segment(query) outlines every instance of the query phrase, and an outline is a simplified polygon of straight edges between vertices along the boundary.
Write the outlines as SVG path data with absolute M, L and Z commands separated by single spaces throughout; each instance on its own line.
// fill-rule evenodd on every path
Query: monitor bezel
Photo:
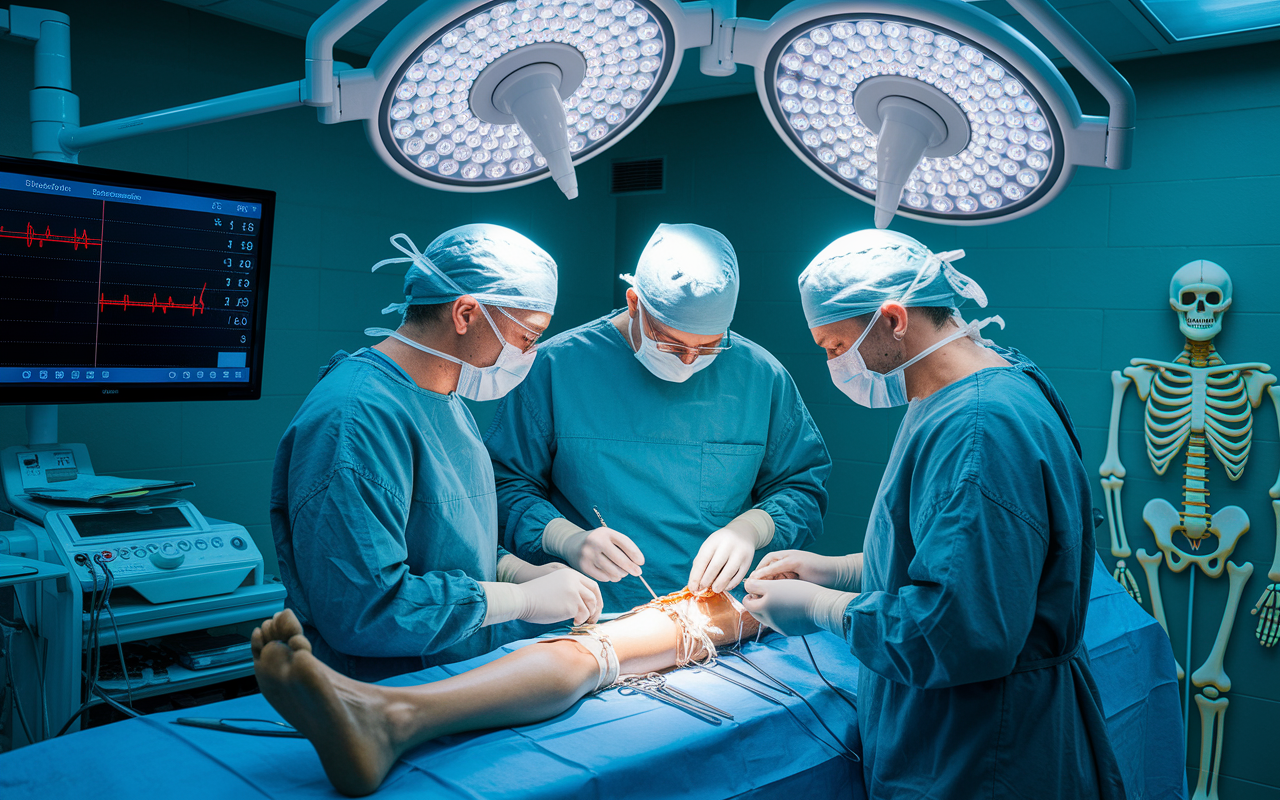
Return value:
M 261 232 L 258 242 L 257 278 L 259 299 L 254 316 L 255 345 L 249 353 L 250 379 L 248 383 L 202 383 L 180 384 L 132 383 L 98 384 L 34 384 L 0 383 L 0 405 L 77 404 L 111 402 L 144 402 L 256 400 L 261 397 L 267 335 L 266 327 L 276 191 L 75 164 L 0 155 L 0 172 L 21 173 L 50 178 L 108 183 L 125 188 L 152 190 L 209 196 L 230 201 L 254 202 L 262 205 Z

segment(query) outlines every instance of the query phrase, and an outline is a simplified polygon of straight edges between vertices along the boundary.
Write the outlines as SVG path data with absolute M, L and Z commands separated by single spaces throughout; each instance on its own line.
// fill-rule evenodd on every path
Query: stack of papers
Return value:
M 57 488 L 49 487 L 28 490 L 27 494 L 34 498 L 65 503 L 92 504 L 103 504 L 118 500 L 179 491 L 194 486 L 192 481 L 177 481 L 124 478 L 109 476 L 79 475 L 75 480 L 60 483 Z

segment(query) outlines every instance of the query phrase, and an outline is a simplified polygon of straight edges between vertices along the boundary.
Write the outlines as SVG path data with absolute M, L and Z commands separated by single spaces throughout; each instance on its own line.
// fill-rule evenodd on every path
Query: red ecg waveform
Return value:
M 117 306 L 123 309 L 131 307 L 150 307 L 153 313 L 158 309 L 165 313 L 170 309 L 190 309 L 193 317 L 198 312 L 202 314 L 204 310 L 203 295 L 208 283 L 205 283 L 198 297 L 194 296 L 189 304 L 175 303 L 171 296 L 164 302 L 159 301 L 157 295 L 153 293 L 153 298 L 149 301 L 138 301 L 130 299 L 129 295 L 125 294 L 121 300 L 107 300 L 104 294 L 100 295 L 100 311 L 109 306 Z
M 32 225 L 27 223 L 25 232 L 7 231 L 0 225 L 0 238 L 24 239 L 29 249 L 34 243 L 42 248 L 45 242 L 60 243 L 69 243 L 73 245 L 73 250 L 78 250 L 80 246 L 88 247 L 95 246 L 102 247 L 102 239 L 91 239 L 86 229 L 83 233 L 77 232 L 73 226 L 73 234 L 69 236 L 54 235 L 48 225 L 44 234 L 36 233 Z

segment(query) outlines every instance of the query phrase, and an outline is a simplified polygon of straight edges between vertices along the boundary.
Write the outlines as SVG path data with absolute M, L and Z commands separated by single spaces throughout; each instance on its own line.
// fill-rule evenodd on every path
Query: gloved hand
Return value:
M 508 552 L 497 564 L 497 581 L 520 584 L 551 573 L 556 570 L 569 569 L 568 565 L 557 562 L 553 562 L 543 565 L 534 565 Z
M 843 622 L 844 610 L 857 594 L 828 589 L 806 581 L 786 579 L 762 580 L 752 578 L 743 584 L 750 594 L 743 601 L 744 608 L 764 624 L 786 636 L 804 635 L 824 629 L 844 638 Z
M 549 522 L 544 530 L 542 546 L 545 551 L 563 559 L 576 569 L 596 580 L 617 582 L 628 575 L 639 576 L 645 559 L 641 551 L 628 536 L 605 526 L 588 531 L 563 518 L 558 518 Z
M 834 557 L 798 550 L 785 550 L 771 553 L 765 556 L 750 577 L 754 579 L 795 579 L 842 591 L 857 592 L 861 590 L 861 581 L 863 557 L 861 553 Z
M 517 619 L 541 624 L 549 624 L 572 619 L 575 625 L 596 621 L 604 605 L 597 583 L 573 569 L 553 569 L 546 574 L 518 584 L 505 582 L 480 582 L 489 604 L 483 626 Z
M 712 533 L 702 544 L 691 568 L 688 586 L 691 592 L 697 593 L 708 590 L 722 592 L 736 587 L 747 574 L 757 549 L 767 545 L 772 539 L 774 531 L 774 522 L 767 512 L 759 509 L 752 509 L 738 516 L 724 527 Z

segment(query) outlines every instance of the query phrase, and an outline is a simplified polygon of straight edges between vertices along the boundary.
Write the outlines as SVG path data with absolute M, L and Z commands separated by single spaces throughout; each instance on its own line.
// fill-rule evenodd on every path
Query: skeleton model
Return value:
M 1252 442 L 1253 410 L 1259 407 L 1265 389 L 1280 413 L 1280 397 L 1268 365 L 1261 363 L 1227 364 L 1211 343 L 1221 330 L 1222 316 L 1232 303 L 1232 283 L 1226 271 L 1210 261 L 1194 261 L 1178 269 L 1170 285 L 1170 304 L 1177 313 L 1187 347 L 1171 362 L 1134 358 L 1123 372 L 1112 371 L 1113 396 L 1106 457 L 1100 469 L 1110 531 L 1112 555 L 1121 559 L 1131 556 L 1121 512 L 1121 489 L 1126 472 L 1118 453 L 1118 431 L 1123 395 L 1131 382 L 1145 406 L 1144 427 L 1147 453 L 1154 471 L 1161 476 L 1186 445 L 1181 511 L 1164 499 L 1151 499 L 1143 509 L 1143 519 L 1153 533 L 1158 553 L 1137 549 L 1136 556 L 1146 577 L 1154 616 L 1168 633 L 1159 582 L 1159 566 L 1162 559 L 1175 574 L 1194 566 L 1212 579 L 1228 572 L 1229 595 L 1215 642 L 1207 659 L 1191 676 L 1191 683 L 1202 691 L 1195 698 L 1201 721 L 1200 772 L 1193 800 L 1216 800 L 1225 714 L 1231 682 L 1223 667 L 1223 658 L 1244 588 L 1255 567 L 1250 563 L 1236 564 L 1227 560 L 1251 524 L 1244 510 L 1234 505 L 1210 513 L 1209 454 L 1215 456 L 1233 482 L 1245 469 Z M 1276 518 L 1276 556 L 1268 575 L 1269 582 L 1252 612 L 1259 617 L 1256 635 L 1262 646 L 1274 646 L 1280 637 L 1280 479 L 1269 489 Z M 1114 577 L 1141 603 L 1141 593 L 1124 560 L 1119 560 Z M 1195 569 L 1190 574 L 1190 593 L 1194 599 Z M 1212 536 L 1217 547 L 1200 548 Z M 1178 664 L 1178 679 L 1184 679 L 1183 666 Z M 1186 633 L 1190 642 L 1190 614 Z

